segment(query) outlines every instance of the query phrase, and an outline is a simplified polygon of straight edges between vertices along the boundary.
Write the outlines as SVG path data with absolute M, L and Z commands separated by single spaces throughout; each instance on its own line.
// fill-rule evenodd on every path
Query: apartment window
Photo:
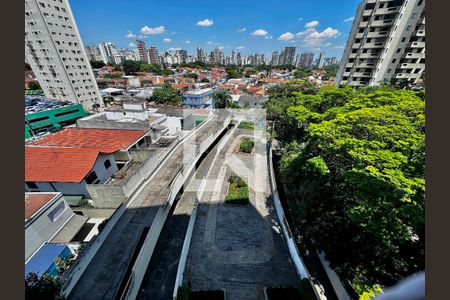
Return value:
M 395 57 L 393 60 L 392 58 L 392 63 L 395 63 L 396 61 Z
M 364 28 L 359 28 L 358 33 L 363 33 L 364 32 Z
M 41 2 L 39 2 L 39 5 L 43 8 L 45 8 L 45 4 Z
M 62 215 L 66 208 L 66 206 L 64 202 L 60 202 L 48 215 L 49 219 L 53 222 L 55 222 L 58 218 L 58 217 Z
M 370 10 L 374 8 L 375 7 L 375 3 L 370 3 L 366 4 L 365 8 L 366 10 Z
M 417 5 L 420 6 L 422 5 L 423 1 L 424 0 L 419 0 Z
M 91 171 L 93 172 L 90 172 L 88 176 L 87 175 L 85 179 L 88 184 L 94 183 L 93 182 L 98 179 L 98 177 L 95 171 Z M 78 96 L 80 96 L 79 94 Z
M 379 6 L 379 8 L 384 8 L 385 4 L 384 3 L 380 3 Z
M 366 16 L 364 17 L 363 17 L 362 21 L 365 22 L 369 20 L 369 18 L 370 17 Z
M 418 14 L 417 13 L 413 13 L 411 17 L 411 19 L 416 19 Z
M 407 37 L 403 37 L 401 40 L 401 42 L 405 42 L 406 38 Z
M 35 182 L 26 182 L 27 187 L 30 189 L 38 189 L 38 187 Z
M 111 167 L 111 163 L 109 159 L 107 159 L 106 161 L 105 159 L 104 165 L 106 169 L 109 169 Z
M 396 51 L 396 53 L 400 53 L 401 49 L 402 48 L 398 48 Z
M 352 49 L 352 53 L 357 53 L 357 49 Z
M 412 26 L 407 26 L 406 31 L 410 31 Z
M 60 11 L 60 8 L 57 6 L 55 6 L 55 9 L 58 11 Z
M 368 30 L 371 32 L 375 32 L 375 27 L 372 27 Z

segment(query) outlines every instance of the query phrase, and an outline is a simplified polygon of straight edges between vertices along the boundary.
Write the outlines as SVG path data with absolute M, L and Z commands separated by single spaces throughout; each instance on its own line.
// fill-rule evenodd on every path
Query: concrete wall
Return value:
M 339 277 L 335 271 L 330 267 L 328 261 L 326 261 L 324 254 L 317 251 L 316 251 L 330 281 L 337 296 L 339 300 L 351 300 L 351 298 L 345 289 Z
M 90 184 L 86 186 L 90 194 L 96 208 L 117 208 L 127 199 L 121 186 L 117 185 Z
M 45 242 L 51 240 L 72 217 L 74 213 L 70 208 L 68 204 L 61 195 L 46 208 L 40 212 L 31 220 L 25 224 L 25 261 Z M 65 203 L 65 210 L 53 223 L 48 214 L 54 210 L 60 203 Z
M 111 209 L 105 208 L 107 209 L 97 208 L 77 207 L 79 208 L 73 208 L 74 213 L 75 212 L 79 212 L 86 216 L 90 218 L 109 218 L 113 215 L 116 210 L 117 209 Z

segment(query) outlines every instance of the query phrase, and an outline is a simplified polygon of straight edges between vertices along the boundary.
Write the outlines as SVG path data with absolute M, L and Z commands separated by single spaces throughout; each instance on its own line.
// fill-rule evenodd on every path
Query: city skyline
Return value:
M 228 56 L 234 49 L 245 55 L 260 53 L 270 57 L 273 51 L 280 50 L 287 46 L 297 46 L 297 53 L 312 52 L 316 55 L 323 51 L 329 56 L 341 57 L 352 23 L 352 17 L 355 13 L 359 1 L 355 0 L 344 2 L 323 0 L 312 3 L 305 1 L 289 1 L 281 3 L 267 2 L 247 2 L 231 1 L 225 6 L 215 3 L 203 3 L 193 6 L 186 2 L 176 1 L 176 6 L 172 3 L 149 3 L 138 0 L 131 5 L 125 2 L 113 1 L 106 7 L 95 3 L 75 2 L 71 3 L 84 45 L 97 45 L 103 42 L 112 42 L 119 48 L 136 49 L 136 40 L 144 40 L 148 47 L 155 46 L 162 52 L 178 49 L 186 49 L 190 55 L 196 55 L 196 48 L 200 47 L 209 52 L 218 47 Z M 323 9 L 324 5 L 332 8 L 333 14 L 326 13 Z M 149 14 L 149 10 L 159 12 L 156 14 Z

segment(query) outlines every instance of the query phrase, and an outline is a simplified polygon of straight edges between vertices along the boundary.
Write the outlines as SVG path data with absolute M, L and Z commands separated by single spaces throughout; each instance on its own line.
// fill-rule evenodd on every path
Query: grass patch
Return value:
M 317 299 L 314 292 L 308 279 L 302 279 L 299 283 L 297 287 L 283 287 L 267 288 L 267 293 L 269 300 L 315 300 Z
M 254 146 L 254 141 L 249 139 L 242 139 L 240 142 L 240 151 L 247 153 L 251 153 L 252 150 Z
M 237 176 L 233 175 L 231 177 L 230 175 L 228 182 L 229 182 L 228 193 L 226 196 L 225 201 L 226 204 L 248 204 L 249 202 L 249 191 L 247 183 L 241 178 Z
M 252 130 L 256 127 L 255 126 L 252 122 L 246 121 L 241 121 L 239 125 L 238 124 L 238 128 L 244 129 L 248 129 Z

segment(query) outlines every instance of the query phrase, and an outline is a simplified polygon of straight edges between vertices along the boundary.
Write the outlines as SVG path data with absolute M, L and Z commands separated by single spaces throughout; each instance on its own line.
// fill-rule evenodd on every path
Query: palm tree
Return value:
M 229 95 L 224 91 L 216 91 L 213 95 L 212 97 L 214 101 L 214 105 L 216 109 L 225 108 L 230 107 L 232 97 Z

